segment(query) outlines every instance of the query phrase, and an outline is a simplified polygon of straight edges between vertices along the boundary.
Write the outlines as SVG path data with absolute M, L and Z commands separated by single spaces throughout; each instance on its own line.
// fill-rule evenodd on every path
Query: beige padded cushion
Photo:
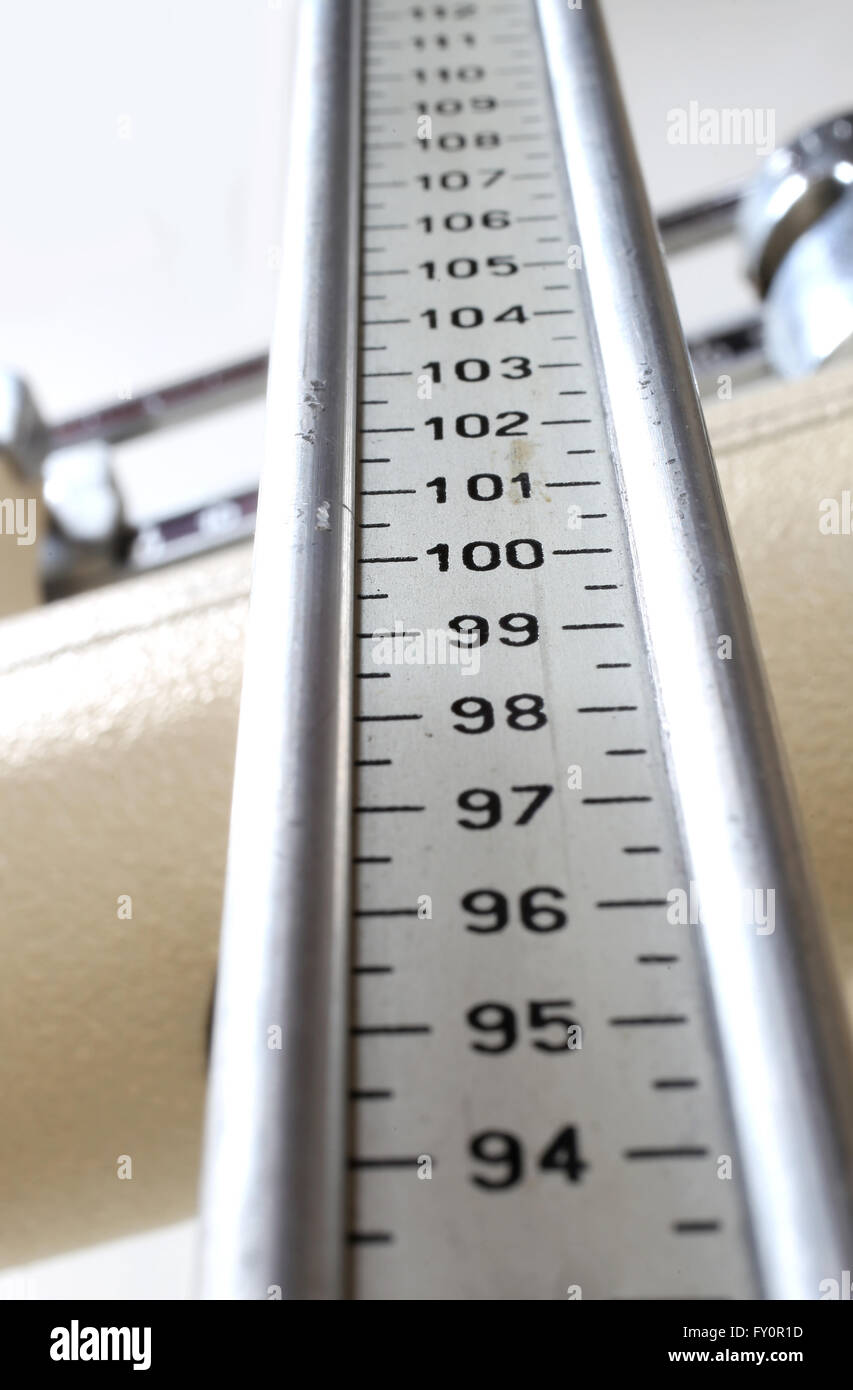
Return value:
M 250 558 L 246 546 L 9 620 L 0 627 L 2 877 L 0 1046 L 0 1258 L 7 1264 L 179 1217 L 194 1208 L 205 1077 L 205 1030 L 214 974 Z M 773 387 L 712 408 L 709 422 L 811 844 L 853 1003 L 853 864 L 851 860 L 853 725 L 850 720 L 853 537 L 823 537 L 818 529 L 819 501 L 853 487 L 853 369 L 838 369 L 803 385 Z M 131 895 L 133 920 L 119 920 L 116 901 Z M 116 1177 L 121 1154 L 133 1159 L 132 1180 Z
M 844 976 L 847 1001 L 853 1015 L 853 721 L 849 710 L 853 679 L 853 535 L 824 535 L 819 528 L 821 500 L 853 492 L 853 367 L 847 366 L 799 383 L 780 383 L 707 410 L 708 423 L 745 581 L 798 794 L 802 818 Z
M 0 498 L 4 503 L 15 502 L 24 504 L 16 514 L 24 526 L 24 537 L 8 532 L 6 507 L 0 514 L 0 618 L 36 607 L 40 601 L 39 588 L 39 544 L 47 521 L 41 501 L 41 486 L 19 477 L 8 458 L 0 453 Z M 26 525 L 34 514 L 36 521 L 36 542 L 32 544 L 20 544 L 19 539 L 26 540 Z
M 250 557 L 246 547 L 92 595 L 61 602 L 0 627 L 1 802 L 3 910 L 0 919 L 0 1096 L 0 1258 L 6 1264 L 183 1216 L 194 1204 L 205 1077 L 206 1018 L 213 983 L 235 738 Z M 117 1158 L 126 1153 L 133 1161 L 131 1180 L 117 1178 Z M 117 899 L 131 895 L 133 920 L 118 919 Z

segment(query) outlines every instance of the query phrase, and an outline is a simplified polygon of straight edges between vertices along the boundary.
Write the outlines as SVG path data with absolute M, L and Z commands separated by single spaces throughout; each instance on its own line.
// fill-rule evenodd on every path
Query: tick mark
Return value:
M 644 1147 L 625 1150 L 624 1157 L 630 1160 L 652 1160 L 682 1158 L 700 1158 L 707 1157 L 709 1152 L 708 1148 L 697 1146 L 677 1146 L 669 1148 Z
M 615 1027 L 630 1026 L 669 1026 L 686 1024 L 688 1020 L 686 1016 L 676 1015 L 644 1015 L 642 1016 L 619 1016 L 609 1020 L 610 1025 Z

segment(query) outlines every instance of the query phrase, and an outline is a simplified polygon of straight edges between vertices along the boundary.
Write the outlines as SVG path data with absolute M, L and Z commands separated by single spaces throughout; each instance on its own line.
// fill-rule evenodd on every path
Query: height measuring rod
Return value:
M 268 451 L 261 488 L 212 1059 L 203 1198 L 202 1289 L 209 1297 L 407 1299 L 811 1298 L 850 1261 L 851 1124 L 848 1049 L 704 425 L 596 3 L 553 0 L 431 4 L 321 0 L 302 6 L 281 297 L 270 373 Z

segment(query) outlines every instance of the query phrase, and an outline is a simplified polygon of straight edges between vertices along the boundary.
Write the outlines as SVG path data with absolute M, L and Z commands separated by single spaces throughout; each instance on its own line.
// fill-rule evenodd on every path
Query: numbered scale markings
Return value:
M 690 928 L 667 923 L 668 891 L 686 885 L 632 579 L 629 549 L 579 284 L 584 267 L 561 160 L 534 5 L 521 1 L 499 5 L 367 5 L 359 447 L 358 712 L 354 933 L 352 1281 L 357 1297 L 558 1298 L 577 1285 L 586 1297 L 747 1295 L 751 1287 L 738 1183 L 717 1176 L 733 1146 L 720 1094 Z
M 404 1299 L 622 1299 L 816 1297 L 849 1233 L 843 1049 L 809 948 L 815 914 L 692 379 L 630 144 L 596 5 L 529 0 L 319 2 L 305 9 L 286 251 L 278 336 L 271 364 L 268 456 L 261 493 L 213 1053 L 204 1195 L 203 1289 L 213 1297 Z M 728 912 L 735 887 L 750 887 L 763 914 L 744 926 Z M 736 653 L 729 667 L 716 656 L 720 632 Z M 266 1036 L 279 1023 L 282 1051 L 271 1055 Z

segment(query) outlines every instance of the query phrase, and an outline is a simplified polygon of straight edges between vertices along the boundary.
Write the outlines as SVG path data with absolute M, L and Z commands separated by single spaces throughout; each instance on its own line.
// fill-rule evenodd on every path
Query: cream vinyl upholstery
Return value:
M 215 965 L 250 564 L 249 546 L 242 547 L 8 619 L 0 627 L 0 766 L 2 895 L 0 1096 L 0 1260 L 9 1264 L 181 1217 L 194 1207 L 205 1080 L 205 1038 Z M 801 384 L 771 386 L 710 408 L 709 424 L 742 563 L 851 1009 L 853 1000 L 853 731 L 847 704 L 853 678 L 853 536 L 821 534 L 820 503 L 853 488 L 853 370 L 846 367 Z
M 38 560 L 39 548 L 36 536 L 27 531 L 28 520 L 35 514 L 37 536 L 38 522 L 43 519 L 39 485 L 31 480 L 21 478 L 9 459 L 0 454 L 0 558 L 0 618 L 35 607 L 40 602 Z M 22 525 L 21 535 L 15 529 L 20 521 Z

